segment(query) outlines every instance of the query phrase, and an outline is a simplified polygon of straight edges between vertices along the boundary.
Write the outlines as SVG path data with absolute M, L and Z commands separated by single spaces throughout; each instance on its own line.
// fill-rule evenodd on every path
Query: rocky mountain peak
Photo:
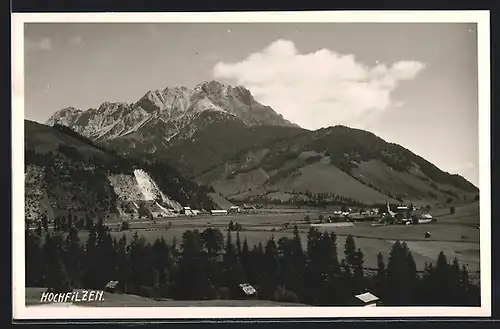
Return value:
M 248 90 L 242 86 L 235 87 L 214 80 L 200 82 L 192 89 L 182 86 L 167 87 L 163 89 L 151 90 L 146 93 L 136 102 L 132 104 L 112 102 L 103 102 L 97 110 L 82 111 L 72 108 L 64 109 L 55 113 L 46 123 L 50 125 L 57 123 L 64 125 L 71 126 L 77 131 L 89 138 L 111 140 L 138 131 L 148 130 L 152 124 L 155 128 L 155 134 L 167 140 L 177 134 L 204 111 L 224 113 L 239 120 L 248 126 L 272 125 L 279 126 L 296 126 L 285 119 L 271 108 L 256 101 Z M 157 128 L 160 121 L 162 128 Z M 190 129 L 195 129 L 191 124 Z

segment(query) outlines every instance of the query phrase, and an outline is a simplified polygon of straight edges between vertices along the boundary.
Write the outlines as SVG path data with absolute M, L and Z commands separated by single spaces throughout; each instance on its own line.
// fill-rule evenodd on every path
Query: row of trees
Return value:
M 26 285 L 31 286 L 44 286 L 56 291 L 66 291 L 72 288 L 102 289 L 111 280 L 119 280 L 125 292 L 150 297 L 163 297 L 187 300 L 216 299 L 235 299 L 240 297 L 238 283 L 249 283 L 256 287 L 259 299 L 292 302 L 299 302 L 314 305 L 348 305 L 354 294 L 369 290 L 381 298 L 385 305 L 479 305 L 479 287 L 470 281 L 465 267 L 461 268 L 455 259 L 450 264 L 441 252 L 435 265 L 428 264 L 423 274 L 417 273 L 415 262 L 405 243 L 395 242 L 386 265 L 381 254 L 378 255 L 378 268 L 375 274 L 367 274 L 364 268 L 364 256 L 351 235 L 347 238 L 340 261 L 337 249 L 337 238 L 335 233 L 321 232 L 314 228 L 309 229 L 305 250 L 296 225 L 292 237 L 270 238 L 264 245 L 259 243 L 251 248 L 245 238 L 242 242 L 238 232 L 227 231 L 226 236 L 216 228 L 207 228 L 203 231 L 186 230 L 179 246 L 175 240 L 170 245 L 162 238 L 150 243 L 136 233 L 129 243 L 124 235 L 120 240 L 112 238 L 109 228 L 100 221 L 90 230 L 86 243 L 80 242 L 77 229 L 73 227 L 66 233 L 41 233 L 26 231 Z
M 303 193 L 294 191 L 292 192 L 288 191 L 284 192 L 293 195 L 287 200 L 283 200 L 271 197 L 268 195 L 278 191 L 267 191 L 266 194 L 262 194 L 243 198 L 237 200 L 231 197 L 227 197 L 228 200 L 234 203 L 266 204 L 283 205 L 293 205 L 299 207 L 307 206 L 312 207 L 321 207 L 325 208 L 332 205 L 339 206 L 339 205 L 348 206 L 354 206 L 360 207 L 367 206 L 358 200 L 332 193 L 320 193 L 314 194 L 308 191 Z

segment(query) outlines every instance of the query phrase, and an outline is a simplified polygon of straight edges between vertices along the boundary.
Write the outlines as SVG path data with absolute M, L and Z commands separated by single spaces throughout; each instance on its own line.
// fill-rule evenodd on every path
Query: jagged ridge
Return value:
M 84 111 L 70 107 L 61 110 L 53 114 L 47 121 L 47 125 L 61 124 L 70 127 L 79 133 L 94 140 L 111 140 L 137 133 L 148 134 L 147 131 L 153 129 L 166 142 L 180 133 L 182 129 L 205 112 L 220 113 L 228 117 L 233 117 L 247 126 L 273 125 L 280 126 L 296 126 L 283 118 L 270 107 L 261 104 L 256 101 L 248 90 L 240 86 L 233 87 L 214 81 L 199 83 L 193 90 L 185 87 L 168 87 L 162 90 L 149 91 L 139 100 L 133 104 L 104 102 L 99 108 Z

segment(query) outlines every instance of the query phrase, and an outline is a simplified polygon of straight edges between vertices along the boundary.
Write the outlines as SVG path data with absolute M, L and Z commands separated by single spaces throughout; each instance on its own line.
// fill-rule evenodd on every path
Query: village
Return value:
M 423 209 L 412 205 L 391 205 L 386 203 L 385 207 L 377 207 L 368 209 L 360 208 L 356 209 L 344 207 L 325 211 L 320 211 L 313 209 L 302 211 L 305 212 L 319 212 L 317 223 L 313 223 L 309 217 L 304 220 L 310 224 L 344 223 L 365 222 L 371 221 L 373 226 L 388 225 L 410 225 L 434 223 L 438 220 L 432 216 L 427 209 Z M 241 205 L 234 205 L 224 209 L 200 210 L 185 206 L 178 213 L 177 217 L 190 216 L 188 217 L 200 216 L 204 217 L 211 216 L 241 215 L 262 214 L 280 214 L 284 215 L 292 213 L 299 213 L 292 209 L 282 208 L 266 208 L 262 205 L 243 204 Z M 164 218 L 161 213 L 155 212 L 151 212 L 150 216 L 139 216 L 138 220 L 160 220 Z

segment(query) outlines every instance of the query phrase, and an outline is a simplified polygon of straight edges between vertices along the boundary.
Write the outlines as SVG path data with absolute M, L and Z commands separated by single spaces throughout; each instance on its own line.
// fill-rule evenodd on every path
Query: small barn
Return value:
M 234 213 L 239 213 L 241 212 L 241 208 L 238 206 L 231 206 L 229 210 L 229 212 Z
M 226 210 L 211 210 L 211 215 L 227 215 L 228 213 L 228 211 Z
M 114 293 L 121 293 L 122 291 L 121 286 L 119 281 L 116 281 L 112 280 L 107 283 L 104 289 L 105 292 Z
M 359 294 L 354 296 L 353 303 L 355 306 L 372 307 L 376 307 L 379 302 L 379 298 L 371 293 L 369 292 L 364 292 L 366 293 Z
M 198 211 L 191 209 L 191 207 L 184 207 L 180 210 L 180 214 L 192 216 L 197 215 Z
M 246 299 L 250 299 L 258 297 L 257 296 L 257 290 L 251 285 L 247 283 L 243 283 L 238 285 L 239 290 L 238 297 Z

